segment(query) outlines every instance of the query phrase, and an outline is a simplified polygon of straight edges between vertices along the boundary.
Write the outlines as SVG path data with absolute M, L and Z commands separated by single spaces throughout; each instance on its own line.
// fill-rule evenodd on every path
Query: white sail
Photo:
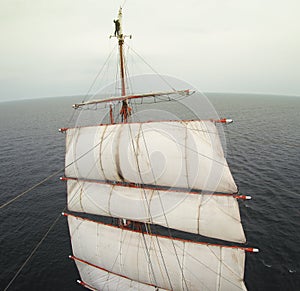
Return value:
M 215 124 L 210 121 L 198 121 L 178 121 L 134 123 L 94 126 L 94 127 L 73 128 L 67 130 L 66 153 L 66 168 L 65 172 L 67 177 L 101 180 L 123 181 L 141 184 L 148 184 L 174 187 L 191 188 L 208 191 L 226 193 L 236 193 L 237 189 L 224 155 Z
M 164 289 L 173 290 L 246 290 L 243 280 L 245 254 L 244 250 L 237 248 L 203 244 L 184 240 L 172 239 L 166 237 L 144 234 L 134 231 L 127 230 L 99 223 L 68 215 L 68 220 L 73 252 L 74 256 L 89 263 L 89 264 L 100 267 L 111 272 L 138 282 L 154 285 Z M 95 275 L 91 275 L 91 278 L 85 277 L 86 283 L 92 285 L 92 281 L 96 280 Z
M 78 269 L 83 283 L 82 284 L 89 289 L 94 290 L 108 291 L 113 290 L 122 290 L 126 291 L 128 290 L 151 291 L 161 291 L 165 290 L 152 285 L 149 285 L 135 281 L 119 275 L 111 273 L 103 269 L 89 264 L 83 261 L 74 258 L 76 265 Z
M 68 209 L 72 211 L 89 213 L 114 217 L 125 218 L 131 220 L 156 224 L 175 229 L 230 241 L 241 242 L 245 242 L 245 238 L 240 219 L 239 207 L 236 199 L 231 195 L 209 195 L 178 191 L 171 191 L 155 190 L 147 188 L 128 187 L 103 183 L 99 183 L 69 179 L 67 182 L 68 194 Z

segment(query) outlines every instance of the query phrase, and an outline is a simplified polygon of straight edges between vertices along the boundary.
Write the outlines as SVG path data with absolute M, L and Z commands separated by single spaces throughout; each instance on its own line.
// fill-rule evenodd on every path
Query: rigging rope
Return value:
M 149 262 L 149 263 L 152 273 L 155 284 L 157 287 L 157 283 L 156 279 L 155 274 L 151 260 L 150 254 L 147 244 L 143 231 L 142 234 L 143 239 L 145 247 L 145 248 Z
M 55 172 L 44 179 L 31 187 L 25 191 L 16 196 L 10 200 L 1 205 L 0 208 L 1 209 L 7 206 L 21 197 L 27 193 L 33 190 L 47 181 L 56 175 L 61 172 L 65 169 L 65 167 Z
M 153 274 L 153 277 L 155 281 L 155 285 L 157 285 L 157 284 L 153 267 L 151 260 L 150 255 L 146 241 L 144 235 L 143 231 L 142 234 L 146 251 L 147 254 L 150 267 Z M 141 181 L 143 180 L 141 174 L 141 172 L 137 158 L 137 154 L 133 141 L 133 139 L 132 132 L 130 124 L 129 126 L 131 138 L 131 143 L 134 151 L 138 169 L 138 171 Z M 144 188 L 143 190 L 144 195 L 147 205 L 149 214 L 148 214 L 151 220 L 152 221 L 153 221 L 150 210 L 150 204 L 148 200 Z M 169 280 L 170 286 L 172 286 L 171 283 L 166 266 L 165 267 L 166 273 Z M 165 262 L 163 258 L 163 257 L 162 257 L 163 261 L 163 262 L 165 266 Z M 146 225 L 146 229 L 148 233 L 148 228 Z M 151 232 L 150 224 L 149 227 L 149 228 Z M 162 253 L 161 255 L 162 256 Z
M 110 59 L 116 47 L 116 44 L 115 46 L 111 51 L 109 55 L 105 61 L 101 68 L 96 75 L 85 96 L 82 102 L 84 102 L 86 99 L 88 95 L 94 86 L 98 78 L 104 69 L 106 65 Z
M 21 266 L 15 274 L 14 276 L 5 288 L 4 291 L 8 290 L 8 289 L 12 284 L 17 277 L 35 253 L 46 238 L 50 232 L 59 220 L 61 216 L 61 212 L 63 212 L 66 208 L 65 206 L 64 208 L 55 219 L 48 229 L 44 235 L 34 248 Z
M 187 287 L 187 284 L 184 277 L 182 268 L 180 264 L 178 256 L 171 233 L 169 227 L 167 219 L 165 214 L 164 209 L 160 195 L 159 191 L 157 191 L 159 196 L 160 202 L 163 212 L 165 218 L 169 233 L 176 256 L 180 268 L 182 272 L 182 276 L 184 281 Z M 155 236 L 156 238 L 157 243 L 159 247 L 160 253 L 166 273 L 171 289 L 173 289 L 171 280 L 168 271 L 163 254 L 162 255 L 160 244 L 157 236 Z M 134 146 L 133 140 L 133 136 L 132 131 L 130 126 L 129 125 L 133 150 L 134 150 L 138 171 L 141 181 L 143 181 L 140 168 L 138 161 L 137 152 Z M 144 189 L 143 190 L 144 194 L 147 204 L 149 212 L 149 216 L 151 219 L 152 222 L 153 220 L 150 210 L 150 204 L 147 198 L 147 196 Z M 142 134 L 148 157 L 148 158 L 150 162 L 150 157 L 147 146 L 145 142 L 144 134 L 143 133 L 142 127 L 141 125 L 140 130 Z M 152 167 L 151 169 L 152 173 L 155 183 L 156 185 L 155 176 Z M 149 228 L 151 231 L 151 228 L 149 224 Z
M 176 89 L 158 72 L 140 55 L 132 48 L 126 43 L 123 43 L 127 46 L 144 62 L 153 72 L 159 76 L 161 80 L 167 84 L 171 89 L 175 91 Z
M 71 164 L 64 167 L 50 175 L 41 181 L 34 185 L 28 189 L 19 194 L 13 198 L 6 202 L 1 205 L 0 208 L 1 209 L 7 206 L 21 197 L 46 182 L 53 177 L 61 172 L 65 170 L 65 168 L 71 165 Z M 114 51 L 116 46 L 112 49 L 112 50 L 104 63 L 101 68 L 98 72 L 91 85 L 86 93 L 83 101 L 85 101 L 85 100 L 93 87 L 95 84 L 100 74 L 101 74 L 105 67 L 107 63 L 110 59 Z M 74 110 L 68 122 L 68 124 L 70 124 L 75 114 L 75 110 Z M 75 162 L 82 157 L 82 156 L 72 162 L 74 163 Z M 86 154 L 91 151 L 89 150 Z M 85 155 L 84 153 L 83 157 Z
M 196 257 L 190 254 L 188 254 L 192 257 L 197 261 L 208 269 L 212 272 L 216 274 L 218 274 L 218 273 L 211 268 L 207 265 L 202 262 Z M 239 286 L 233 283 L 224 276 L 221 274 L 218 275 L 222 278 L 230 283 L 235 285 L 236 287 L 240 288 Z M 169 232 L 169 235 L 172 239 L 172 237 L 164 210 L 163 211 Z M 144 141 L 144 142 L 149 160 L 150 158 L 149 153 L 147 148 L 145 138 Z M 174 250 L 176 254 L 177 259 L 178 258 L 174 243 L 173 239 L 172 241 L 174 246 Z M 224 263 L 224 267 L 228 269 L 229 271 L 233 271 L 225 264 Z M 216 257 L 217 257 L 215 253 L 209 248 L 212 254 Z M 208 286 L 204 286 L 206 285 L 202 282 L 200 282 L 204 287 L 208 289 Z M 158 194 L 160 201 L 161 199 L 162 198 Z M 162 201 L 161 201 L 161 205 L 163 209 Z M 183 276 L 183 280 L 185 281 L 185 285 L 186 283 L 186 282 Z M 181 268 L 180 264 L 179 262 L 179 265 Z M 157 191 L 158 193 L 159 194 L 159 191 Z M 181 269 L 182 271 L 183 272 L 183 269 Z M 222 250 L 222 248 L 219 249 Z M 154 172 L 153 175 L 154 177 Z M 184 254 L 184 249 L 183 252 Z M 187 285 L 186 286 L 188 289 Z M 144 135 L 142 136 L 144 137 Z M 181 274 L 183 275 L 183 273 Z M 220 258 L 221 260 L 221 257 Z
M 45 234 L 32 251 L 13 277 L 4 290 L 5 291 L 8 289 L 29 261 L 46 238 L 49 233 L 53 228 L 56 224 L 61 216 L 61 212 L 65 212 L 66 208 L 65 206 L 64 208 L 59 214 L 52 224 L 51 225 L 48 230 Z M 38 183 L 31 187 L 27 190 L 21 193 L 12 199 L 0 206 L 0 210 L 1 209 L 15 201 L 19 198 L 23 196 L 25 194 L 31 191 L 42 184 L 47 181 L 54 176 L 61 172 L 86 155 L 101 143 L 98 143 L 91 149 L 85 153 L 68 165 L 52 174 Z M 72 199 L 76 196 L 74 195 Z
M 25 191 L 19 194 L 13 198 L 1 205 L 0 208 L 1 209 L 7 206 L 21 197 L 29 192 L 33 190 L 47 181 L 59 173 L 63 171 L 67 168 L 72 165 L 85 156 L 97 147 L 102 141 L 100 141 L 100 142 L 96 144 L 90 149 L 84 153 L 76 159 L 69 164 L 65 166 L 59 170 L 50 175 L 41 181 L 31 187 Z M 106 137 L 105 137 L 106 139 L 109 135 Z
M 13 198 L 4 203 L 0 206 L 0 209 L 2 209 L 9 205 L 23 196 L 36 188 L 49 180 L 53 177 L 62 172 L 69 166 L 71 165 L 79 159 L 86 155 L 90 150 L 68 165 L 56 171 L 50 175 L 34 185 L 28 189 L 22 192 Z M 13 277 L 4 290 L 5 291 L 8 289 L 29 261 L 46 238 L 49 233 L 53 228 L 56 224 L 61 216 L 61 212 L 57 217 L 51 225 L 48 230 L 32 251 Z M 101 74 L 115 49 L 114 47 L 104 63 L 101 68 L 96 75 L 85 96 L 83 101 L 86 101 L 85 100 L 94 86 L 100 74 Z M 75 110 L 74 110 L 68 122 L 69 125 L 73 119 L 75 114 Z M 66 207 L 61 211 L 62 213 L 66 208 Z
M 161 192 L 157 191 L 160 202 L 162 209 L 162 210 L 166 223 L 170 239 L 171 239 L 173 248 L 175 253 L 179 268 L 180 268 L 181 272 L 182 278 L 186 286 L 186 287 L 188 291 L 188 287 L 183 271 L 183 267 L 180 263 L 178 255 L 173 238 L 170 230 L 167 218 L 165 212 L 161 197 L 160 193 Z M 148 159 L 150 163 L 150 156 L 146 142 L 143 130 L 141 125 L 141 130 L 148 158 Z M 153 169 L 151 166 L 151 170 L 155 185 L 157 185 Z M 158 239 L 156 235 L 157 240 L 158 242 Z M 165 263 L 163 259 L 164 265 Z
M 129 126 L 131 138 L 131 141 L 138 169 L 138 171 L 141 181 L 143 181 L 140 168 L 138 161 L 137 152 L 133 142 L 133 136 L 131 128 L 131 126 Z M 171 289 L 173 289 L 172 285 L 168 271 L 165 261 L 165 260 L 161 251 L 160 245 L 157 236 L 155 236 L 156 238 L 156 240 L 160 250 L 160 254 L 163 262 L 165 271 L 170 285 Z M 148 201 L 145 189 L 143 189 L 144 196 L 147 206 L 148 210 L 148 214 L 150 218 L 151 221 L 153 221 L 153 219 L 150 210 L 150 202 Z M 143 235 L 145 246 L 147 250 L 147 254 L 149 254 L 149 258 L 150 266 L 153 272 L 153 276 L 155 276 L 154 273 L 152 263 L 150 259 L 150 255 L 148 251 L 148 245 L 147 247 L 146 241 L 143 233 Z M 148 232 L 148 227 L 151 233 L 151 227 L 149 224 L 148 226 L 145 224 L 147 232 Z

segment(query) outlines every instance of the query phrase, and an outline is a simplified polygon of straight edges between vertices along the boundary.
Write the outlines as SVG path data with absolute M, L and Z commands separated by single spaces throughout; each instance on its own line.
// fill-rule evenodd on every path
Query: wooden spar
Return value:
M 225 124 L 232 123 L 233 121 L 234 120 L 230 119 L 223 118 L 223 119 L 216 120 L 218 119 L 184 119 L 180 121 L 185 122 L 189 122 L 198 120 L 199 121 L 208 121 L 216 123 Z M 178 120 L 147 120 L 149 121 L 139 122 L 131 122 L 131 124 L 141 124 L 154 123 L 161 122 L 159 123 L 166 122 L 175 122 Z M 80 126 L 82 127 L 77 126 L 77 128 L 81 128 L 99 126 L 105 126 L 114 125 L 114 121 L 112 124 L 100 124 L 92 126 Z M 65 128 L 61 128 L 60 127 L 59 132 L 63 133 L 70 129 L 74 129 L 72 127 L 68 128 L 67 127 Z M 224 120 L 230 120 L 230 122 L 224 122 Z M 139 98 L 141 98 L 140 96 Z
M 158 234 L 148 233 L 147 235 L 151 237 L 155 237 L 169 239 L 175 241 L 187 242 L 192 243 L 196 245 L 198 244 L 201 245 L 213 246 L 232 249 L 239 249 L 248 252 L 256 253 L 259 252 L 259 249 L 251 247 L 244 247 L 237 245 L 228 245 L 198 241 L 194 241 L 190 239 L 184 239 L 176 237 L 172 237 L 164 235 Z M 61 214 L 66 217 L 70 216 L 80 220 L 92 222 L 97 224 L 104 225 L 108 226 L 112 228 L 120 228 L 119 226 L 113 225 L 109 223 L 102 222 L 72 214 L 70 213 L 62 212 Z M 139 233 L 143 233 L 139 230 L 137 230 L 126 228 L 125 231 Z
M 109 270 L 91 263 L 88 262 L 88 261 L 75 257 L 77 256 L 69 255 L 69 258 L 73 260 L 74 261 L 78 261 L 82 263 L 103 271 L 119 277 L 132 281 L 149 286 L 153 287 L 157 287 L 155 285 L 146 283 L 140 281 L 134 280 L 129 277 L 123 275 L 110 271 Z M 89 286 L 90 288 L 94 288 L 93 287 L 82 281 L 78 280 L 77 282 L 82 285 L 86 287 Z M 93 290 L 97 290 L 95 289 L 90 289 Z M 86 285 L 88 286 L 85 286 Z
M 186 189 L 182 188 L 176 188 L 170 189 L 169 187 L 165 186 L 154 185 L 144 184 L 139 184 L 123 182 L 114 181 L 106 180 L 95 180 L 80 178 L 66 177 L 64 176 L 59 178 L 62 181 L 66 181 L 70 180 L 77 181 L 106 185 L 118 186 L 123 187 L 142 189 L 157 191 L 170 192 L 182 192 L 187 194 L 196 195 L 206 195 L 221 196 L 225 197 L 227 196 L 237 198 L 235 199 L 250 200 L 252 196 L 240 195 L 233 193 L 223 193 L 215 192 L 217 193 L 207 191 L 207 192 L 200 190 Z
M 103 99 L 93 100 L 76 104 L 73 105 L 73 108 L 78 109 L 78 108 L 86 105 L 90 105 L 102 103 L 106 103 L 110 102 L 127 100 L 132 99 L 136 99 L 150 97 L 163 96 L 176 94 L 184 96 L 192 95 L 195 91 L 193 91 L 188 89 L 186 90 L 177 90 L 171 91 L 153 92 L 141 94 L 129 95 L 112 97 Z
M 77 283 L 86 288 L 91 290 L 95 291 L 97 290 L 90 285 L 80 280 L 77 280 Z

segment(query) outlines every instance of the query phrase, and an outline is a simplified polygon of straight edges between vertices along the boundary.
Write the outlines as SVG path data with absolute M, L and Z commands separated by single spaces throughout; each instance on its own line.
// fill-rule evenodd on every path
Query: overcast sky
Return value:
M 140 0 L 126 0 L 123 11 L 124 32 L 132 34 L 134 38 L 128 42 L 131 47 L 146 59 L 158 72 L 180 78 L 192 84 L 201 91 L 224 92 L 240 92 L 300 95 L 300 0 L 159 0 L 144 1 Z M 112 20 L 117 17 L 119 6 L 125 1 L 109 0 L 0 0 L 0 100 L 6 100 L 84 94 L 113 46 L 115 41 L 108 38 L 114 29 Z

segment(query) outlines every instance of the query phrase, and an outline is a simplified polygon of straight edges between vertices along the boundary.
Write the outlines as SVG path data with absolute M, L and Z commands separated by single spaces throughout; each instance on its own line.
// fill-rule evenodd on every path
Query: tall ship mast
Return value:
M 243 246 L 246 240 L 241 221 L 238 200 L 250 198 L 240 195 L 224 155 L 217 128 L 217 124 L 228 124 L 233 121 L 229 119 L 170 119 L 139 121 L 135 119 L 129 102 L 139 101 L 141 105 L 143 100 L 173 102 L 186 98 L 194 98 L 195 91 L 188 88 L 180 88 L 176 90 L 129 94 L 126 89 L 125 59 L 123 49 L 125 37 L 122 26 L 122 8 L 115 22 L 115 34 L 118 44 L 121 91 L 119 96 L 109 96 L 105 98 L 91 100 L 72 105 L 76 109 L 95 105 L 102 106 L 109 106 L 109 121 L 104 124 L 60 129 L 66 134 L 65 176 L 61 178 L 67 185 L 67 200 L 68 212 L 63 214 L 67 217 L 73 254 L 69 257 L 75 262 L 81 277 L 78 283 L 91 290 L 246 290 L 244 280 L 245 252 L 258 252 L 258 249 Z M 202 240 L 206 236 L 210 241 Z M 117 111 L 112 107 L 118 107 Z
M 122 28 L 122 8 L 120 8 L 117 21 L 116 19 L 115 22 L 115 34 L 118 40 L 119 49 L 120 61 L 120 66 L 121 86 L 121 95 L 124 96 L 126 95 L 125 74 L 124 58 L 123 47 L 125 36 L 123 35 Z

